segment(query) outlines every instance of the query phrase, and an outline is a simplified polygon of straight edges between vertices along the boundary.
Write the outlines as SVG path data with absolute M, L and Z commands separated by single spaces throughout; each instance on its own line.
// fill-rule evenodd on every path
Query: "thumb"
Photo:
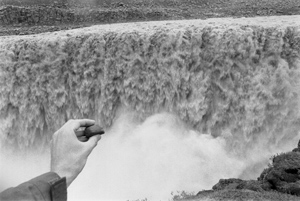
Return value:
M 101 135 L 95 135 L 91 137 L 87 140 L 89 141 L 84 142 L 85 146 L 89 151 L 89 153 L 96 147 L 98 142 L 101 138 Z

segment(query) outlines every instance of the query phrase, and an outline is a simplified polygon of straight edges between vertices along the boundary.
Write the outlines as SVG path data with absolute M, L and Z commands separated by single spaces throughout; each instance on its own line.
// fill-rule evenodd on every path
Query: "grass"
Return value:
M 238 201 L 254 201 L 252 200 L 259 201 L 299 201 L 299 197 L 281 193 L 275 191 L 271 192 L 263 192 L 263 193 L 246 190 L 222 190 L 218 191 L 208 191 L 200 194 L 196 196 L 192 196 L 188 198 L 182 199 L 180 200 L 183 201 L 198 201 L 202 200 L 223 201 L 233 201 L 231 200 Z

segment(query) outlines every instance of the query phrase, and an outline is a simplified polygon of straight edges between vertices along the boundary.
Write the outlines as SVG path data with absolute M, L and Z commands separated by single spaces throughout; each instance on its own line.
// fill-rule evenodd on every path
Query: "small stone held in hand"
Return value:
M 105 133 L 103 129 L 103 128 L 98 125 L 95 124 L 95 125 L 87 127 L 86 128 L 84 131 L 84 135 L 88 138 L 89 138 L 95 135 L 101 135 Z

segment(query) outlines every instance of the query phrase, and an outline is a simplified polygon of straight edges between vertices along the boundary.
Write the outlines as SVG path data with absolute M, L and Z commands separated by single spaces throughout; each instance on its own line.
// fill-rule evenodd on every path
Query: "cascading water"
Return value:
M 82 29 L 28 36 L 16 36 L 0 37 L 0 78 L 1 144 L 2 150 L 13 149 L 21 152 L 28 151 L 28 161 L 38 160 L 31 157 L 28 150 L 40 151 L 47 150 L 52 133 L 68 119 L 75 118 L 92 118 L 106 127 L 107 132 L 90 158 L 84 171 L 69 189 L 69 198 L 74 199 L 133 199 L 145 197 L 152 199 L 166 199 L 172 191 L 180 190 L 193 191 L 211 188 L 220 178 L 237 177 L 255 179 L 265 166 L 269 157 L 279 152 L 289 150 L 297 145 L 300 116 L 299 110 L 300 46 L 299 16 L 247 19 L 221 19 L 106 25 L 96 26 Z M 9 162 L 16 157 L 2 154 L 0 160 L 7 161 L 1 168 L 1 172 L 12 172 L 18 170 L 8 168 L 21 161 Z M 45 151 L 42 168 L 33 173 L 25 174 L 29 177 L 47 171 L 49 154 Z M 21 181 L 17 179 L 8 184 L 14 184 Z M 25 172 L 31 172 L 23 167 Z

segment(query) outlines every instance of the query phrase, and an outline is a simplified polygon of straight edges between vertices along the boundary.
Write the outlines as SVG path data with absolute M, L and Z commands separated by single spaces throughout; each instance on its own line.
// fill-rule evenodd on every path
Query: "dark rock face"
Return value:
M 291 151 L 295 152 L 300 152 L 300 141 L 299 139 L 298 145 L 299 146 Z
M 71 11 L 66 9 L 62 6 L 37 6 L 28 8 L 26 7 L 10 6 L 6 6 L 4 7 L 0 7 L 0 25 L 37 25 L 35 24 L 44 25 L 49 25 L 74 22 L 75 18 L 74 12 Z
M 245 189 L 260 192 L 264 191 L 265 190 L 261 187 L 261 183 L 258 181 L 253 180 L 245 181 L 244 180 L 231 178 L 232 179 L 220 179 L 220 180 L 217 184 L 213 186 L 213 190 L 221 190 L 238 189 Z
M 85 9 L 77 10 L 71 9 L 65 4 L 56 4 L 44 6 L 21 7 L 17 6 L 4 6 L 0 7 L 0 25 L 14 25 L 21 26 L 44 25 L 58 25 L 63 24 L 86 23 L 92 23 L 99 22 L 97 23 L 118 22 L 134 20 L 144 20 L 149 18 L 154 19 L 159 19 L 163 17 L 167 17 L 166 13 L 162 10 L 154 10 L 150 12 L 143 10 L 135 8 L 130 8 L 125 5 L 127 4 L 118 3 L 111 9 L 102 10 L 96 9 Z
M 299 140 L 298 147 L 294 149 L 290 152 L 280 154 L 274 157 L 271 165 L 263 171 L 257 180 L 251 180 L 245 181 L 245 180 L 230 178 L 232 179 L 221 179 L 217 184 L 213 186 L 213 190 L 221 190 L 242 189 L 255 191 L 259 192 L 268 191 L 277 191 L 282 193 L 286 193 L 298 196 L 300 196 L 300 142 Z
M 282 154 L 281 154 L 273 158 L 273 162 L 272 166 L 265 170 L 261 175 L 259 179 L 262 183 L 263 185 L 269 187 L 264 189 L 266 190 L 273 189 L 283 193 L 287 193 L 300 196 L 300 152 L 296 152 L 292 151 L 294 152 L 290 152 Z

